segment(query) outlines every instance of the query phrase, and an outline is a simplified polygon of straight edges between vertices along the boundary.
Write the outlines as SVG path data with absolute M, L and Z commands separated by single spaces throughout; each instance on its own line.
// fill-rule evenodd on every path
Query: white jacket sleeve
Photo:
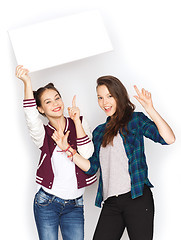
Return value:
M 29 132 L 32 139 L 36 146 L 39 148 L 43 146 L 43 143 L 45 135 L 45 131 L 44 126 L 42 121 L 39 117 L 39 112 L 38 112 L 36 104 L 35 99 L 25 99 L 27 100 L 23 100 L 23 106 L 25 114 L 25 117 Z
M 82 125 L 86 134 L 86 136 L 81 138 L 77 138 L 77 146 L 79 154 L 83 156 L 83 157 L 87 159 L 92 156 L 92 155 L 94 151 L 94 146 L 92 140 L 92 135 L 91 130 L 87 122 L 83 116 L 82 123 Z

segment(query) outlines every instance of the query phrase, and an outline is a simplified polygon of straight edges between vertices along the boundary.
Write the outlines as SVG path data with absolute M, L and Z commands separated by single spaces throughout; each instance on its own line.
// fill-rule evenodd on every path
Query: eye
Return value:
M 99 96 L 98 99 L 99 100 L 101 100 L 103 98 Z
M 48 104 L 52 101 L 46 101 L 48 102 L 44 102 L 47 104 Z
M 59 95 L 58 98 L 57 96 L 55 100 L 59 100 L 60 99 Z
M 113 96 L 111 94 L 107 96 L 110 98 Z

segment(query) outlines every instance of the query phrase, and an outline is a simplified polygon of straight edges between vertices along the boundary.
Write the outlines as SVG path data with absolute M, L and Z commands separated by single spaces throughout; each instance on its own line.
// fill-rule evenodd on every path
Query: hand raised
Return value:
M 30 81 L 30 76 L 28 75 L 29 71 L 28 69 L 24 68 L 23 69 L 23 65 L 18 65 L 16 68 L 16 74 L 15 72 L 16 77 L 20 79 L 25 83 L 28 81 Z
M 76 105 L 76 94 L 73 98 L 72 103 L 72 107 L 68 107 L 68 112 L 70 117 L 74 122 L 80 119 L 80 111 L 78 107 Z
M 141 93 L 135 84 L 134 86 L 135 90 L 137 94 L 137 95 L 134 96 L 140 103 L 145 109 L 146 110 L 153 106 L 152 100 L 151 93 L 147 91 L 143 88 L 142 87 Z

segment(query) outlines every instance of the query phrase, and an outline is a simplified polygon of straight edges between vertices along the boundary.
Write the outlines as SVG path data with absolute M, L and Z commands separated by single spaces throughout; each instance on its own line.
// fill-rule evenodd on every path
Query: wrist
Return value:
M 77 152 L 74 148 L 73 151 L 71 151 L 69 150 L 70 155 L 68 155 L 68 159 L 69 157 L 70 159 L 73 163 L 73 157 Z
M 147 109 L 146 111 L 153 121 L 154 121 L 154 120 L 158 113 L 157 112 L 154 107 Z
M 63 152 L 67 152 L 70 148 L 70 144 L 69 143 L 65 149 L 62 149 Z
M 29 78 L 25 79 L 27 80 L 22 80 L 24 84 L 24 85 L 28 87 L 32 85 L 31 83 L 31 79 Z
M 75 125 L 80 125 L 81 123 L 80 117 L 78 118 L 73 120 Z
M 68 159 L 69 157 L 72 162 L 73 162 L 73 156 L 78 152 L 76 150 L 70 147 L 69 147 L 66 152 Z
M 154 107 L 152 106 L 154 105 L 149 105 L 151 106 L 145 107 L 145 110 L 148 114 L 153 112 L 156 111 Z

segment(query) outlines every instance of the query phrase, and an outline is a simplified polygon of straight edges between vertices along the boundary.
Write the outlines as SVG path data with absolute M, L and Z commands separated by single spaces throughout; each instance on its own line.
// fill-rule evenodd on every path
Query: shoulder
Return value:
M 105 127 L 106 123 L 104 123 L 99 125 L 94 129 L 93 134 L 95 134 L 101 132 L 105 129 Z
M 104 130 L 105 130 L 106 123 L 105 123 L 98 125 L 93 131 L 93 138 L 94 142 L 97 141 L 101 140 L 104 134 Z
M 142 112 L 134 112 L 132 113 L 132 117 L 130 121 L 131 122 L 137 122 L 149 120 L 149 118 Z
M 130 124 L 128 125 L 132 124 L 130 125 L 138 123 L 141 117 L 142 113 L 143 112 L 134 112 L 133 111 L 132 116 L 128 124 Z
M 133 120 L 134 119 L 141 118 L 145 116 L 146 117 L 144 113 L 142 112 L 133 112 L 132 115 Z
M 149 121 L 151 120 L 142 112 L 133 112 L 132 115 L 132 117 L 128 124 L 128 130 L 135 129 L 137 129 Z

